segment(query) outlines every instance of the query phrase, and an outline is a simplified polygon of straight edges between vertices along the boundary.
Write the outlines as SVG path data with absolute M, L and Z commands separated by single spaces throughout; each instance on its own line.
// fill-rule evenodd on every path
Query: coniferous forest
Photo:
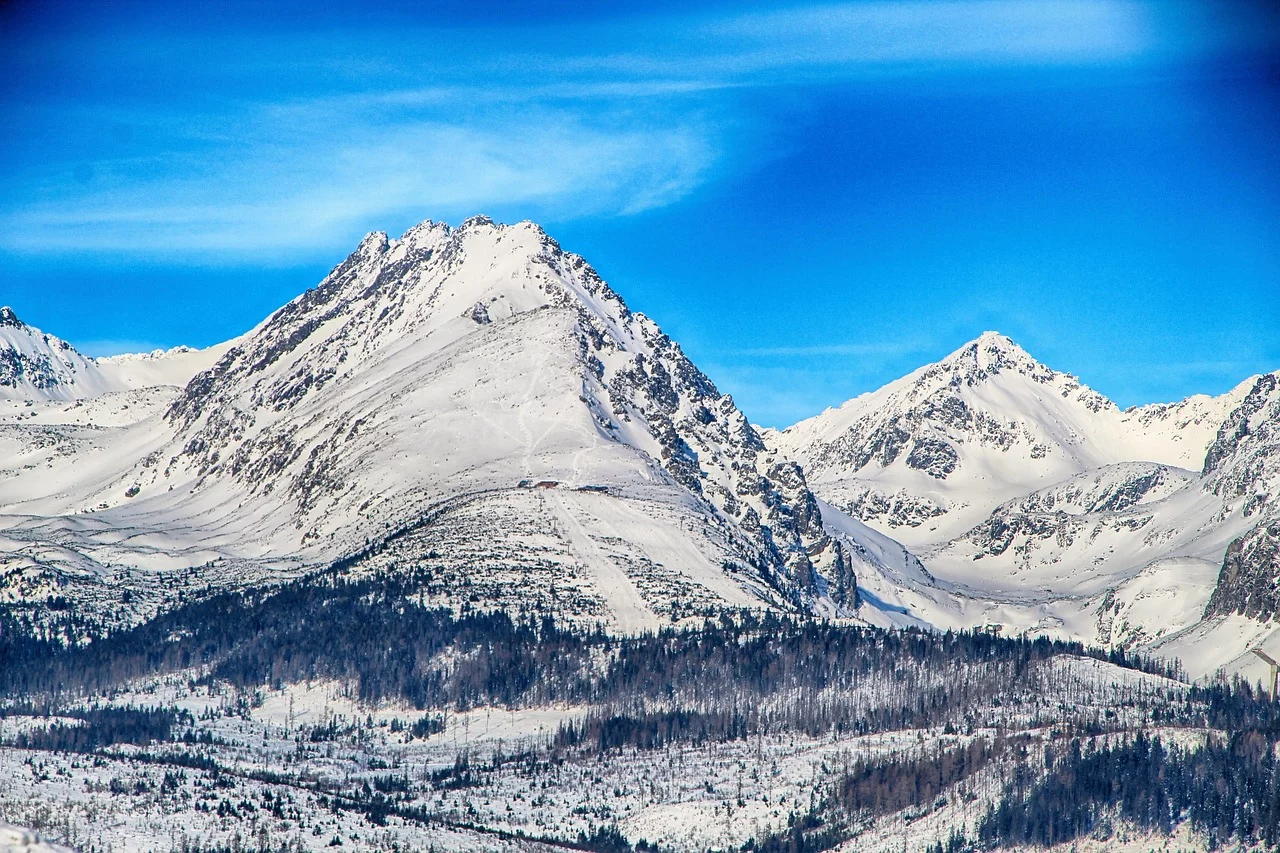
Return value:
M 985 632 L 890 631 L 748 611 L 707 613 L 702 625 L 625 638 L 529 615 L 433 609 L 419 604 L 412 573 L 351 578 L 333 572 L 278 588 L 220 594 L 184 605 L 128 630 L 96 636 L 68 623 L 40 631 L 9 617 L 0 647 L 0 739 L 29 767 L 33 782 L 85 773 L 88 792 L 103 790 L 108 809 L 134 800 L 164 816 L 197 815 L 206 831 L 174 834 L 174 849 L 221 849 L 218 830 L 253 816 L 268 834 L 241 839 L 241 849 L 284 849 L 297 839 L 372 837 L 411 850 L 414 829 L 470 834 L 500 845 L 539 844 L 589 850 L 650 850 L 731 847 L 742 850 L 810 851 L 907 834 L 928 840 L 927 849 L 978 850 L 1185 831 L 1207 848 L 1241 843 L 1274 847 L 1280 839 L 1280 787 L 1275 756 L 1280 720 L 1274 704 L 1245 682 L 1191 685 L 1175 664 L 1044 639 L 1004 638 Z M 622 832 L 637 803 L 686 805 L 717 824 L 715 833 Z M 326 707 L 316 708 L 314 685 L 323 685 Z M 630 776 L 609 780 L 606 765 Z M 783 765 L 807 754 L 803 768 Z

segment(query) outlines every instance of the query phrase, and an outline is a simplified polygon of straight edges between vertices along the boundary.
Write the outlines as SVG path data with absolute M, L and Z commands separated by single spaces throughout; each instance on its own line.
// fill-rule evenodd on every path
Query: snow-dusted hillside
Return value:
M 256 579 L 288 576 L 344 558 L 354 573 L 409 561 L 438 572 L 441 601 L 533 606 L 634 631 L 721 605 L 850 609 L 857 596 L 848 540 L 829 537 L 800 467 L 768 449 L 747 419 L 648 317 L 632 312 L 580 257 L 567 253 L 531 222 L 506 227 L 475 217 L 456 229 L 428 221 L 395 240 L 375 232 L 320 284 L 229 345 L 210 351 L 105 360 L 101 369 L 136 397 L 102 397 L 78 407 L 43 407 L 13 435 L 26 448 L 0 488 L 7 545 L 4 595 L 27 602 L 56 593 L 107 606 L 121 576 L 132 581 L 126 612 L 145 615 L 191 587 L 226 584 L 237 572 Z M 136 389 L 148 376 L 162 383 L 217 356 L 179 392 Z

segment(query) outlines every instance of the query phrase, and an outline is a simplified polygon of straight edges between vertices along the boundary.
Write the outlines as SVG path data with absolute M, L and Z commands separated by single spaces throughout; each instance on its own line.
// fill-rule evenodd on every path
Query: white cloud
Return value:
M 24 251 L 92 250 L 144 254 L 179 252 L 284 252 L 323 249 L 355 232 L 385 226 L 388 218 L 460 217 L 502 205 L 527 205 L 536 209 L 609 215 L 633 213 L 671 203 L 694 188 L 715 159 L 714 134 L 690 121 L 663 126 L 589 125 L 575 114 L 539 109 L 497 121 L 478 121 L 471 125 L 422 120 L 372 122 L 331 131 L 323 116 L 303 116 L 303 126 L 291 125 L 283 140 L 268 126 L 249 133 L 241 153 L 201 173 L 157 163 L 155 175 L 111 184 L 111 163 L 100 165 L 106 187 L 85 190 L 69 176 L 42 192 L 59 200 L 0 213 L 0 247 Z
M 745 87 L 886 73 L 942 73 L 976 64 L 1072 64 L 1125 60 L 1153 45 L 1152 4 L 1133 0 L 871 0 L 714 17 L 690 15 L 492 33 L 493 39 L 429 29 L 401 34 L 358 32 L 338 40 L 295 35 L 225 46 L 225 64 L 195 69 L 212 93 L 283 67 L 289 72 L 279 91 L 257 91 L 213 108 L 163 107 L 132 117 L 116 108 L 52 106 L 65 126 L 137 125 L 145 154 L 112 155 L 12 178 L 0 216 L 0 248 L 27 253 L 75 251 L 121 252 L 140 256 L 196 253 L 282 256 L 335 251 L 358 233 L 429 217 L 453 219 L 503 206 L 548 219 L 632 214 L 677 202 L 705 182 L 731 149 L 760 145 L 747 109 L 728 92 Z M 149 51 L 130 51 L 128 40 L 109 47 L 113 63 L 146 62 Z M 185 49 L 180 42 L 166 46 L 177 62 Z

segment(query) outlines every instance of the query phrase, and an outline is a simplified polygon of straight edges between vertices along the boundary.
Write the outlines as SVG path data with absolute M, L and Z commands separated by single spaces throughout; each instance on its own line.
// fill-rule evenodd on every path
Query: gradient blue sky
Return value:
M 321 278 L 370 229 L 398 233 L 425 217 L 453 222 L 480 211 L 502 220 L 534 219 L 593 264 L 635 307 L 652 315 L 756 422 L 781 426 L 897 377 L 989 329 L 1004 331 L 1049 365 L 1070 371 L 1123 405 L 1223 392 L 1251 373 L 1280 368 L 1280 31 L 1271 3 L 1107 0 L 880 0 L 816 5 L 742 2 L 366 4 L 43 2 L 0 3 L 0 100 L 9 126 L 0 136 L 0 298 L 28 321 L 98 354 L 182 343 L 207 345 L 238 334 Z

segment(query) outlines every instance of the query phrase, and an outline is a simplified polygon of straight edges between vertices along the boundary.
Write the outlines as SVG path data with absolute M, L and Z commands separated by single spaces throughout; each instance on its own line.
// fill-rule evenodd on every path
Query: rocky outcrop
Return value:
M 1246 534 L 1232 541 L 1227 550 L 1217 584 L 1206 608 L 1206 616 L 1233 613 L 1238 613 L 1261 620 L 1270 620 L 1280 613 L 1280 520 L 1258 525 Z
M 79 399 L 119 389 L 99 371 L 95 363 L 78 352 L 67 342 L 26 324 L 7 306 L 0 309 L 0 398 L 37 401 Z
M 1253 528 L 1231 542 L 1224 557 L 1218 583 L 1206 609 L 1206 616 L 1234 612 L 1266 620 L 1280 615 L 1280 566 L 1277 562 L 1277 537 L 1280 533 L 1280 509 L 1275 498 L 1280 489 L 1280 372 L 1259 376 L 1240 405 L 1225 419 L 1206 455 L 1204 470 L 1204 489 L 1224 499 L 1223 519 L 1258 520 Z

